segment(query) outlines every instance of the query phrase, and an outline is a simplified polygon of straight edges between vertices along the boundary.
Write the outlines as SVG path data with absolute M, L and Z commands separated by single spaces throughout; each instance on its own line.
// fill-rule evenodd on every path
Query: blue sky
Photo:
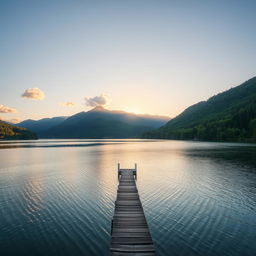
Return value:
M 69 115 L 90 109 L 85 104 L 85 97 L 93 97 L 106 93 L 110 99 L 109 108 L 144 113 L 167 115 L 173 117 L 190 105 L 206 99 L 217 93 L 237 85 L 254 76 L 256 72 L 256 1 L 194 1 L 152 1 L 148 0 L 126 1 L 25 1 L 4 1 L 0 0 L 0 83 L 1 89 L 0 104 L 17 110 L 17 113 L 0 113 L 0 117 L 7 119 L 17 118 L 24 119 L 30 118 L 35 119 L 63 115 Z M 29 88 L 38 88 L 46 94 L 43 100 L 32 100 L 20 96 Z M 73 102 L 76 106 L 68 107 L 63 106 L 65 102 Z

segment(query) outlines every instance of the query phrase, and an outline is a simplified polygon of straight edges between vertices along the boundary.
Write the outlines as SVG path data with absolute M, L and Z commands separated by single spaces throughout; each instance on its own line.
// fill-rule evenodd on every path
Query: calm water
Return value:
M 120 162 L 122 167 L 133 167 L 134 163 L 138 162 L 138 188 L 158 255 L 192 255 L 223 256 L 228 255 L 237 256 L 256 255 L 256 145 L 221 143 L 210 143 L 171 141 L 111 140 L 38 140 L 40 141 L 0 142 L 0 255 L 50 255 L 108 255 L 111 220 L 113 214 L 117 185 L 117 163 Z

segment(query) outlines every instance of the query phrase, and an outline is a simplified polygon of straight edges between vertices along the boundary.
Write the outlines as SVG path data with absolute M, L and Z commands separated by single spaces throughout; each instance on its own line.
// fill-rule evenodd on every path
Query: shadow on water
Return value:
M 58 144 L 53 145 L 43 144 L 42 145 L 36 144 L 25 144 L 21 145 L 17 144 L 12 144 L 0 145 L 0 149 L 4 149 L 21 148 L 54 148 L 71 147 L 85 147 L 96 146 L 100 146 L 107 145 L 108 144 L 103 143 L 92 143 L 88 144 L 62 144 L 58 145 Z M 112 143 L 109 143 L 108 145 L 110 144 Z
M 73 140 L 71 139 L 49 140 L 39 139 L 41 140 L 32 140 L 20 141 L 22 140 L 16 141 L 0 140 L 0 149 L 22 148 L 46 148 L 77 147 L 81 147 L 100 146 L 116 144 L 129 143 L 130 143 L 153 142 L 154 140 L 132 139 L 77 139 Z
M 188 156 L 192 158 L 196 158 L 209 159 L 217 161 L 226 161 L 241 166 L 247 166 L 256 167 L 256 146 L 251 146 L 247 147 L 243 146 L 239 146 L 235 147 L 217 148 L 206 149 L 208 150 L 202 149 L 195 149 L 197 148 L 184 150 L 184 153 Z M 249 169 L 253 172 L 256 172 L 256 171 L 253 167 L 252 169 Z

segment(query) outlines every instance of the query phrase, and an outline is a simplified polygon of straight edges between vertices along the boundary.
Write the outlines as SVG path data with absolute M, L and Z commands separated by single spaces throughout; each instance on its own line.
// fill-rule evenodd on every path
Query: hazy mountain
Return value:
M 105 109 L 102 107 L 97 107 L 87 112 L 81 112 L 67 118 L 66 117 L 62 117 L 47 119 L 42 119 L 37 121 L 33 120 L 27 120 L 20 123 L 20 126 L 28 128 L 33 131 L 37 132 L 38 136 L 42 138 L 132 138 L 139 137 L 142 133 L 159 127 L 166 123 L 170 118 L 162 116 L 138 115 L 121 111 L 113 111 Z
M 97 107 L 87 112 L 81 112 L 72 116 L 68 118 L 60 124 L 48 130 L 48 136 L 54 138 L 134 138 L 140 136 L 144 132 L 152 129 L 153 128 L 158 128 L 170 119 L 166 117 L 145 115 L 137 115 L 132 113 L 128 113 L 123 111 L 113 111 L 105 109 L 101 107 Z
M 181 139 L 194 139 L 203 140 L 226 141 L 256 141 L 256 77 L 255 77 L 238 86 L 210 98 L 206 101 L 200 102 L 188 108 L 178 116 L 171 120 L 165 125 L 159 129 L 144 133 L 143 137 L 146 138 Z
M 30 131 L 25 128 L 23 128 L 13 125 L 10 124 L 0 120 L 0 139 L 21 139 L 25 140 L 26 139 L 37 139 L 37 135 L 34 133 Z
M 17 124 L 17 125 L 21 127 L 26 128 L 38 134 L 39 137 L 44 136 L 46 132 L 46 131 L 55 126 L 58 125 L 64 121 L 67 117 L 63 116 L 59 117 L 47 118 L 44 118 L 39 120 L 35 120 L 29 119 L 21 122 Z

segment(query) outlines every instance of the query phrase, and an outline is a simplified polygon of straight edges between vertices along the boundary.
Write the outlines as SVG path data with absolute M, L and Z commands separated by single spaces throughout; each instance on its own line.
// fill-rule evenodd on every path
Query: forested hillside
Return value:
M 37 135 L 34 133 L 28 130 L 27 129 L 12 125 L 0 120 L 0 139 L 37 139 Z
M 144 138 L 178 139 L 217 141 L 256 141 L 256 77 L 255 77 L 238 86 L 210 98 L 206 101 L 197 103 L 188 108 L 175 118 L 171 120 L 165 125 L 155 130 L 143 134 Z

